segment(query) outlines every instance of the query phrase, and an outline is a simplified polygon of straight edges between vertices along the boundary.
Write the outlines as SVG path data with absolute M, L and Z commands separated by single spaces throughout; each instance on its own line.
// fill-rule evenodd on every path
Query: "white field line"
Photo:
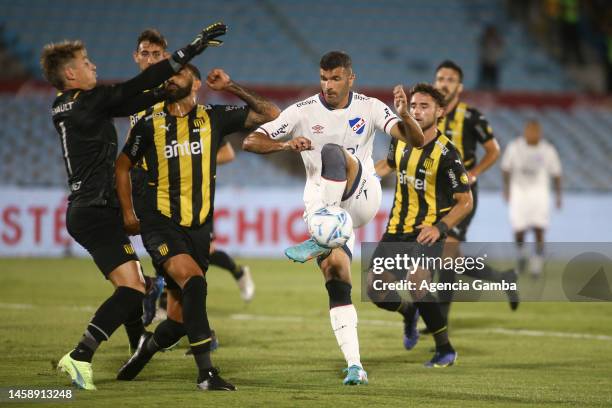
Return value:
M 581 333 L 550 331 L 518 329 L 496 328 L 484 328 L 480 329 L 464 329 L 454 330 L 453 333 L 481 333 L 498 334 L 512 336 L 541 337 L 548 337 L 589 340 L 612 341 L 612 336 Z M 230 314 L 231 320 L 274 322 L 299 323 L 309 321 L 314 319 L 300 316 L 282 315 Z M 21 310 L 28 310 L 42 308 L 50 308 L 62 310 L 92 312 L 97 309 L 91 306 L 46 306 L 30 304 L 12 303 L 0 303 L 0 309 Z M 363 326 L 401 327 L 402 323 L 398 321 L 367 319 L 360 319 L 359 324 Z

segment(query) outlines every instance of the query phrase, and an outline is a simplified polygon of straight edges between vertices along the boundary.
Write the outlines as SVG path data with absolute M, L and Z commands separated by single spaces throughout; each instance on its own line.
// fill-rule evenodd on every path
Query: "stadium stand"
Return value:
M 178 8 L 175 3 L 158 0 L 109 1 L 33 0 L 26 3 L 1 0 L 3 13 L 0 17 L 15 54 L 23 58 L 30 72 L 39 77 L 38 54 L 45 42 L 79 37 L 85 41 L 102 79 L 118 80 L 131 76 L 136 69 L 125 61 L 133 50 L 135 37 L 146 27 L 154 26 L 167 36 L 171 47 L 180 44 L 208 20 L 223 19 L 231 29 L 231 45 L 215 51 L 214 64 L 227 68 L 235 77 L 251 83 L 304 85 L 312 83 L 319 56 L 330 49 L 342 49 L 353 55 L 360 83 L 369 86 L 389 86 L 399 82 L 427 81 L 441 57 L 455 59 L 465 70 L 467 88 L 476 86 L 478 51 L 477 41 L 483 24 L 495 23 L 503 34 L 506 46 L 502 74 L 501 89 L 514 90 L 567 91 L 570 83 L 559 66 L 540 49 L 534 46 L 521 26 L 506 17 L 503 0 L 482 1 L 426 0 L 387 0 L 381 3 L 362 0 L 338 0 L 332 3 L 322 0 L 273 2 L 269 0 L 233 0 L 222 5 L 212 0 L 183 0 Z M 212 9 L 219 11 L 213 16 L 209 14 Z M 180 13 L 181 21 L 174 19 Z

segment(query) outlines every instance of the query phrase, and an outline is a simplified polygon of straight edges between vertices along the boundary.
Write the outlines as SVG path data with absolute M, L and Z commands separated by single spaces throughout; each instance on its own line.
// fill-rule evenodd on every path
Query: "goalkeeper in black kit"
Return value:
M 97 86 L 96 67 L 89 59 L 84 44 L 79 40 L 46 45 L 42 51 L 41 66 L 46 79 L 60 92 L 52 106 L 52 119 L 59 136 L 70 189 L 66 219 L 66 226 L 71 236 L 89 252 L 103 275 L 113 284 L 115 291 L 97 310 L 75 348 L 60 359 L 58 369 L 69 374 L 73 384 L 82 389 L 95 390 L 91 363 L 94 353 L 101 343 L 109 338 L 120 325 L 142 321 L 142 303 L 145 287 L 137 256 L 125 232 L 114 186 L 114 164 L 117 153 L 117 135 L 112 118 L 131 115 L 164 99 L 166 94 L 161 87 L 149 93 L 143 91 L 155 88 L 177 72 L 194 57 L 203 52 L 207 47 L 221 45 L 217 38 L 226 33 L 226 26 L 218 22 L 201 31 L 191 43 L 175 52 L 170 58 L 152 66 L 137 76 L 123 83 Z M 129 327 L 130 337 L 140 337 L 144 329 L 142 323 Z

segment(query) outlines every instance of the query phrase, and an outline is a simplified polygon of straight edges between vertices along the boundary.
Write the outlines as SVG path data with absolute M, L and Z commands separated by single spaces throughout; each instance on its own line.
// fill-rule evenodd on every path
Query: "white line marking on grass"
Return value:
M 481 333 L 498 334 L 512 336 L 545 337 L 552 337 L 591 340 L 612 341 L 612 336 L 581 333 L 579 333 L 518 329 L 496 328 L 484 328 L 480 329 L 463 329 L 453 330 L 452 333 L 465 334 Z M 245 314 L 235 314 L 230 316 L 231 319 L 238 320 L 264 321 L 295 322 L 301 322 L 309 320 L 298 316 L 277 316 Z M 360 319 L 358 324 L 367 326 L 392 327 L 402 327 L 402 322 L 371 319 Z
M 519 336 L 542 337 L 552 337 L 565 338 L 580 339 L 595 340 L 612 341 L 612 336 L 577 333 L 533 330 L 517 329 L 495 328 L 488 329 L 472 329 L 462 330 L 459 332 L 473 332 L 492 333 Z
M 33 309 L 35 306 L 31 304 L 26 304 L 6 303 L 0 303 L 0 308 L 5 309 Z
M 497 328 L 483 328 L 481 329 L 465 329 L 453 330 L 453 333 L 465 334 L 478 333 L 498 334 L 512 336 L 543 337 L 550 337 L 576 339 L 608 341 L 612 341 L 612 336 L 608 335 L 600 335 L 594 334 L 536 330 Z M 282 322 L 301 323 L 312 319 L 300 316 L 280 315 L 231 314 L 230 318 L 234 320 L 253 321 Z M 90 306 L 68 306 L 60 305 L 56 306 L 52 305 L 45 306 L 41 305 L 14 303 L 0 303 L 0 309 L 24 310 L 28 310 L 40 308 L 50 308 L 62 310 L 90 312 L 94 312 L 97 308 Z M 396 321 L 369 319 L 361 319 L 359 324 L 367 326 L 390 327 L 401 327 L 403 323 Z
M 234 320 L 267 321 L 292 322 L 303 322 L 305 319 L 299 316 L 281 316 L 283 315 L 277 316 L 263 315 L 243 314 L 233 314 L 229 317 Z
M 53 305 L 39 305 L 29 304 L 7 303 L 0 303 L 0 309 L 26 310 L 42 308 L 46 309 L 50 308 L 62 310 L 75 311 L 94 312 L 97 308 L 90 306 L 81 306 L 73 305 L 75 306 Z

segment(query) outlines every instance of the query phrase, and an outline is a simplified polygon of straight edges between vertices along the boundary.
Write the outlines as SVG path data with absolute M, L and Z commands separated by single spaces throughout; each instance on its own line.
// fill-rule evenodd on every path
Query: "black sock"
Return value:
M 144 325 L 142 319 L 143 311 L 142 307 L 138 308 L 135 308 L 132 312 L 128 317 L 124 325 L 126 330 L 130 345 L 132 351 L 135 351 L 138 345 L 138 342 L 145 330 Z
M 484 268 L 480 270 L 476 269 L 467 269 L 464 274 L 473 278 L 482 280 L 486 280 L 492 282 L 502 282 L 502 273 L 493 268 L 489 264 L 484 264 Z
M 196 363 L 200 372 L 208 371 L 212 366 L 210 360 L 210 356 L 202 356 L 202 354 L 209 354 L 211 343 L 211 332 L 206 311 L 206 282 L 203 276 L 192 276 L 185 284 L 182 291 L 183 299 L 183 313 L 184 325 Z
M 438 299 L 440 307 L 440 310 L 444 319 L 444 321 L 448 321 L 448 317 L 451 303 L 453 298 L 454 292 L 453 290 L 440 290 L 438 293 Z M 439 272 L 439 276 L 438 283 L 447 283 L 452 284 L 455 280 L 457 274 L 451 269 L 441 269 Z
M 443 350 L 449 347 L 452 351 L 452 347 L 448 339 L 448 332 L 446 322 L 440 310 L 439 304 L 435 300 L 431 293 L 428 293 L 421 302 L 415 302 L 415 304 L 426 325 L 427 329 L 433 334 L 437 352 L 439 347 L 443 347 Z
M 177 342 L 186 334 L 184 325 L 183 324 L 170 319 L 166 319 L 159 324 L 155 330 L 153 337 L 157 345 L 161 348 L 167 348 L 171 346 Z
M 226 252 L 219 250 L 215 250 L 209 257 L 209 261 L 211 265 L 215 265 L 227 270 L 233 275 L 236 280 L 240 279 L 243 275 L 243 271 L 236 263 Z
M 125 322 L 130 315 L 135 313 L 133 311 L 139 307 L 142 313 L 142 301 L 144 295 L 140 292 L 131 288 L 120 286 L 114 292 L 98 309 L 88 326 L 81 340 L 77 345 L 71 355 L 75 360 L 91 362 L 93 355 L 99 344 L 103 341 L 108 340 L 118 327 Z

